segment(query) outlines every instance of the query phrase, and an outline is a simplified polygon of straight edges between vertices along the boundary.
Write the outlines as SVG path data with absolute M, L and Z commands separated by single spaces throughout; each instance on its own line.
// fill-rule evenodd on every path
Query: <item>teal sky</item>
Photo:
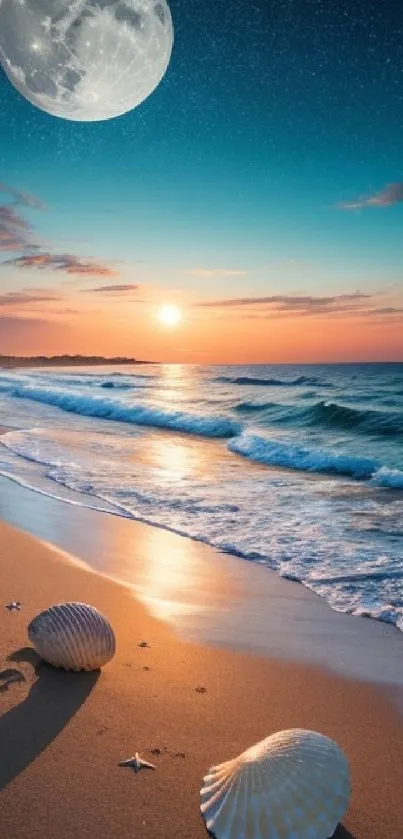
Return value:
M 48 115 L 31 105 L 16 92 L 4 74 L 0 75 L 0 115 L 3 128 L 0 144 L 0 179 L 15 192 L 0 194 L 5 207 L 13 206 L 32 227 L 36 247 L 50 254 L 68 253 L 79 260 L 110 267 L 125 282 L 169 296 L 179 292 L 194 303 L 224 298 L 283 295 L 337 296 L 358 291 L 374 296 L 373 307 L 396 309 L 389 314 L 394 329 L 401 318 L 400 305 L 403 301 L 403 169 L 402 165 L 403 121 L 397 118 L 403 107 L 403 8 L 380 0 L 322 3 L 317 0 L 283 0 L 275 5 L 259 0 L 237 0 L 230 6 L 221 0 L 204 0 L 204 5 L 174 0 L 170 4 L 175 30 L 175 44 L 168 71 L 156 91 L 137 108 L 124 116 L 99 123 L 74 123 Z M 7 248 L 0 271 L 0 295 L 33 287 L 60 289 L 74 278 L 63 271 L 14 262 L 26 251 Z M 21 205 L 16 194 L 29 193 L 44 203 L 44 210 Z

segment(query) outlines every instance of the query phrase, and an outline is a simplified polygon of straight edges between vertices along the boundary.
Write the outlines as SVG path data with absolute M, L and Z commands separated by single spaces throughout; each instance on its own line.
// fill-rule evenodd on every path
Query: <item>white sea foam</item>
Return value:
M 152 427 L 162 428 L 210 437 L 228 437 L 239 432 L 242 425 L 229 417 L 217 415 L 206 416 L 184 411 L 179 411 L 167 408 L 138 403 L 123 398 L 100 395 L 85 391 L 74 390 L 60 387 L 47 387 L 39 385 L 10 383 L 2 381 L 4 391 L 16 398 L 29 400 L 53 406 L 68 412 L 90 417 Z
M 403 470 L 397 469 L 393 469 L 383 466 L 374 473 L 372 477 L 372 483 L 380 487 L 385 487 L 397 489 L 403 489 Z
M 232 439 L 228 443 L 229 450 L 252 460 L 272 466 L 278 466 L 310 472 L 346 475 L 367 480 L 377 468 L 377 463 L 367 458 L 347 456 L 325 448 L 309 449 L 297 446 L 291 442 L 272 439 L 249 433 L 245 433 Z

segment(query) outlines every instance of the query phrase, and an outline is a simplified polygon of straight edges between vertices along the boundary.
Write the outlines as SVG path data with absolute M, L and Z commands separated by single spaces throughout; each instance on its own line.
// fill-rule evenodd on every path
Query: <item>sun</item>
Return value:
M 175 327 L 181 322 L 182 318 L 182 313 L 180 309 L 176 305 L 170 304 L 164 304 L 158 311 L 157 315 L 158 319 L 164 326 L 169 327 Z

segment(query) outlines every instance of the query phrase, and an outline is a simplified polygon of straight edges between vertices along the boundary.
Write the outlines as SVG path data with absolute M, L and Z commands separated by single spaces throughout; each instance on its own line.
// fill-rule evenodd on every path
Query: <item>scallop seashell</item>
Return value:
M 76 671 L 84 670 L 88 671 L 97 670 L 111 660 L 115 651 L 115 638 L 114 633 L 107 619 L 95 608 L 89 605 L 78 602 L 68 602 L 53 606 L 37 615 L 30 623 L 28 627 L 28 636 L 35 649 L 45 661 L 54 666 Z
M 209 831 L 217 839 L 330 839 L 348 807 L 350 791 L 350 776 L 348 762 L 342 750 L 333 740 L 316 732 L 300 729 L 292 729 L 276 733 L 253 746 L 234 759 L 210 769 L 203 781 L 201 792 L 201 811 Z

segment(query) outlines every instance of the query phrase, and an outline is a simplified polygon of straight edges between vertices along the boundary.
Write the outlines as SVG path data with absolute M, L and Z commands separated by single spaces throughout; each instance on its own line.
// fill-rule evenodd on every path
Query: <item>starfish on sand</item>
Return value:
M 13 611 L 20 611 L 22 606 L 21 602 L 19 601 L 12 601 L 5 605 L 5 606 L 10 612 Z
M 137 773 L 143 769 L 155 769 L 155 765 L 142 759 L 137 751 L 134 756 L 128 759 L 121 761 L 118 765 L 122 767 L 127 767 L 133 769 L 134 772 Z

